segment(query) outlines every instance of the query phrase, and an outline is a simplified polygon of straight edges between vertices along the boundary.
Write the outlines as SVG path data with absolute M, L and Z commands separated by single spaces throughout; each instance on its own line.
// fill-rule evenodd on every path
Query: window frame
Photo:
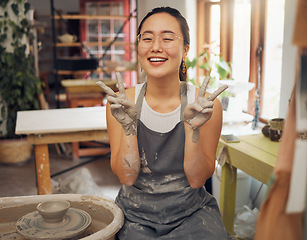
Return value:
M 234 0 L 223 0 L 212 2 L 209 0 L 197 0 L 197 33 L 198 31 L 197 40 L 197 52 L 198 56 L 202 52 L 204 43 L 209 43 L 210 39 L 210 25 L 211 27 L 210 18 L 210 8 L 214 5 L 220 5 L 221 16 L 220 23 L 220 54 L 227 62 L 231 62 L 233 54 L 233 33 L 234 11 Z M 255 83 L 255 87 L 249 92 L 247 113 L 255 116 L 255 102 L 257 97 L 258 79 L 258 65 L 259 60 L 257 54 L 258 47 L 262 46 L 260 69 L 260 82 L 259 103 L 260 109 L 259 116 L 261 116 L 261 111 L 263 102 L 261 98 L 263 90 L 262 88 L 264 67 L 263 57 L 265 54 L 265 49 L 264 40 L 266 17 L 266 0 L 251 0 L 251 31 L 250 54 L 250 67 L 249 82 Z M 197 71 L 197 76 L 200 76 L 202 72 L 199 68 Z M 266 122 L 268 121 L 259 117 L 260 121 Z

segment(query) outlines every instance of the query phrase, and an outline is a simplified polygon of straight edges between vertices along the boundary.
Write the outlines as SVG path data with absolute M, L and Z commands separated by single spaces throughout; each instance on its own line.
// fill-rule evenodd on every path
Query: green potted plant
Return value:
M 230 63 L 226 62 L 220 54 L 217 54 L 215 50 L 216 50 L 217 46 L 216 47 L 214 43 L 210 44 L 204 44 L 204 50 L 199 56 L 192 59 L 193 60 L 186 59 L 186 65 L 187 69 L 193 69 L 197 66 L 201 69 L 205 69 L 205 74 L 206 76 L 210 76 L 210 83 L 209 83 L 211 87 L 217 87 L 216 85 L 218 84 L 218 80 L 223 80 L 228 79 L 231 74 L 231 67 Z M 188 81 L 197 86 L 198 86 L 202 83 L 195 79 L 188 76 L 187 82 Z
M 21 155 L 23 155 L 27 150 L 20 146 L 20 142 L 21 136 L 16 136 L 15 133 L 16 120 L 18 111 L 40 109 L 38 95 L 41 90 L 40 85 L 40 81 L 35 72 L 33 57 L 29 52 L 29 45 L 27 41 L 30 34 L 30 25 L 26 15 L 30 8 L 30 6 L 27 0 L 1 0 L 0 5 L 0 92 L 0 162 L 9 163 L 5 158 L 11 154 L 19 154 L 6 145 L 16 139 L 18 139 L 17 149 L 22 149 Z M 7 154 L 2 152 L 8 149 L 12 152 Z

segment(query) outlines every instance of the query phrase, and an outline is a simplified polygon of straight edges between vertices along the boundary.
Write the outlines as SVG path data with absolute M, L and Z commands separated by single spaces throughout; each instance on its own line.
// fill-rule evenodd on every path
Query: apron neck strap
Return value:
M 181 102 L 181 106 L 180 117 L 180 121 L 184 121 L 184 118 L 183 113 L 185 108 L 187 104 L 187 87 L 186 82 L 180 82 L 180 86 Z
M 145 95 L 147 87 L 147 82 L 145 82 L 142 87 L 138 96 L 136 103 L 137 113 L 138 111 L 137 115 L 137 119 L 140 119 L 142 105 L 143 103 L 143 99 Z

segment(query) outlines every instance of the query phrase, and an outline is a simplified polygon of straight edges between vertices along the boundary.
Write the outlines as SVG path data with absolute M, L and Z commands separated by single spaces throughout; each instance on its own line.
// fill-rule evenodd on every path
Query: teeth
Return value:
M 162 62 L 166 61 L 166 59 L 158 58 L 150 58 L 149 61 L 153 62 L 157 62 L 164 61 Z

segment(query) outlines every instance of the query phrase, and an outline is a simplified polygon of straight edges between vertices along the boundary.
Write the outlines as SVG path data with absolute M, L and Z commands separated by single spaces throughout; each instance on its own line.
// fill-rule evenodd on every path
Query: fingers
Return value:
M 102 81 L 99 81 L 95 83 L 100 86 L 106 93 L 108 95 L 113 97 L 117 97 L 116 93 L 110 88 L 103 83 Z
M 115 97 L 111 96 L 107 96 L 107 98 L 106 98 L 109 103 L 112 104 L 119 104 L 119 102 L 117 96 Z
M 116 75 L 118 84 L 119 94 L 122 96 L 126 96 L 125 91 L 124 83 L 121 75 L 119 72 L 116 72 Z M 96 82 L 106 93 L 109 97 L 110 96 L 117 98 L 118 97 L 116 93 L 110 88 L 103 83 L 102 81 L 97 81 L 99 82 Z
M 211 113 L 213 112 L 213 108 L 207 108 L 203 109 L 203 111 L 201 113 L 205 114 L 208 113 L 206 114 Z
M 207 100 L 212 101 L 224 91 L 229 87 L 226 85 L 224 85 L 218 89 L 211 94 L 209 96 L 207 99 Z
M 122 96 L 124 94 L 125 96 L 125 89 L 122 77 L 120 73 L 118 72 L 115 73 L 117 78 L 118 84 L 119 92 Z
M 135 104 L 131 101 L 128 99 L 119 98 L 118 101 L 121 105 L 128 107 L 130 107 L 130 108 L 135 106 Z
M 134 108 L 135 110 L 135 104 L 131 101 L 128 99 L 119 98 L 115 98 L 111 96 L 108 96 L 107 99 L 110 104 L 110 107 L 112 110 L 117 109 L 121 109 L 126 113 L 133 111 Z M 135 111 L 136 113 L 136 110 Z
M 195 111 L 200 112 L 203 110 L 203 107 L 199 104 L 196 102 L 195 102 L 190 105 L 190 109 Z
M 114 110 L 115 109 L 119 109 L 123 106 L 120 104 L 114 104 L 110 105 L 110 108 Z
M 207 101 L 207 100 L 203 98 L 204 100 L 205 101 L 201 101 L 195 102 L 191 104 L 187 105 L 187 106 L 184 111 L 184 115 L 185 119 L 192 119 L 196 114 L 201 113 L 208 113 L 213 111 L 213 101 Z
M 209 76 L 205 78 L 201 86 L 198 96 L 200 97 L 204 97 L 206 92 L 207 87 L 210 80 L 210 77 Z

